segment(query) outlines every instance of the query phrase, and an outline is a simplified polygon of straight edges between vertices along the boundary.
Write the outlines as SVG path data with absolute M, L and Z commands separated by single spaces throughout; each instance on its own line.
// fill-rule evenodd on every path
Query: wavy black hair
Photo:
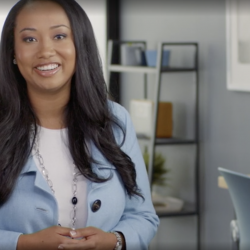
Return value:
M 76 68 L 71 85 L 71 96 L 65 111 L 65 124 L 68 128 L 69 146 L 70 151 L 75 164 L 83 175 L 88 179 L 94 182 L 103 182 L 109 179 L 102 179 L 92 172 L 91 164 L 95 161 L 88 153 L 87 147 L 85 142 L 91 140 L 109 162 L 113 164 L 120 175 L 127 193 L 129 197 L 136 196 L 143 197 L 136 183 L 136 174 L 134 165 L 129 156 L 121 150 L 121 145 L 116 144 L 112 128 L 117 125 L 122 131 L 125 139 L 126 134 L 119 122 L 109 110 L 108 99 L 108 94 L 102 70 L 102 66 L 97 47 L 92 26 L 87 15 L 80 5 L 74 0 L 20 0 L 11 9 L 5 21 L 2 33 L 0 49 L 0 166 L 0 204 L 6 202 L 14 188 L 16 181 L 26 162 L 31 152 L 34 141 L 30 144 L 30 132 L 32 127 L 35 127 L 35 136 L 37 132 L 36 125 L 38 120 L 30 102 L 28 94 L 25 80 L 19 71 L 17 66 L 13 64 L 14 52 L 14 30 L 16 17 L 23 7 L 32 2 L 37 1 L 50 1 L 59 4 L 64 10 L 68 17 L 72 28 L 76 53 Z

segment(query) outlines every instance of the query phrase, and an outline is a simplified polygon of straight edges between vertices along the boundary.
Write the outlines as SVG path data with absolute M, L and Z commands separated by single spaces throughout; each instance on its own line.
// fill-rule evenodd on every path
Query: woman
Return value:
M 148 180 L 142 156 L 130 118 L 126 110 L 119 105 L 107 100 L 107 93 L 92 27 L 86 14 L 74 0 L 20 0 L 11 10 L 4 24 L 1 41 L 0 58 L 0 153 L 0 250 L 59 249 L 73 249 L 132 250 L 147 249 L 149 243 L 156 233 L 159 221 L 152 204 Z

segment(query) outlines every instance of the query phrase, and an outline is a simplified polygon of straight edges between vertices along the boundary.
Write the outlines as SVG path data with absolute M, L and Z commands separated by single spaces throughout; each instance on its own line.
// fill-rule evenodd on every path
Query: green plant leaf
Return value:
M 162 154 L 155 152 L 154 160 L 153 165 L 152 181 L 152 185 L 165 186 L 170 186 L 165 182 L 168 180 L 170 180 L 165 176 L 171 171 L 165 167 L 165 164 L 166 160 L 162 155 Z M 143 156 L 145 164 L 147 170 L 148 172 L 149 156 L 149 155 L 147 147 L 144 148 Z

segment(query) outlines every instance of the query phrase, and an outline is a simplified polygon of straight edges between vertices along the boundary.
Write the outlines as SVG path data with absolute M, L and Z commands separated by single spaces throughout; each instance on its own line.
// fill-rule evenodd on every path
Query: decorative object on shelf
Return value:
M 156 137 L 159 138 L 168 138 L 172 137 L 173 129 L 173 106 L 171 102 L 159 102 L 158 105 L 157 128 L 156 126 Z
M 142 52 L 143 50 L 142 46 L 138 44 L 128 43 L 126 43 L 121 45 L 121 65 L 128 66 L 137 66 L 146 65 L 146 63 L 145 54 Z
M 135 128 L 136 133 L 145 135 L 146 137 L 150 137 L 153 123 L 153 102 L 150 100 L 141 100 L 137 99 L 139 100 L 130 100 L 130 113 L 133 124 Z
M 134 99 L 130 101 L 130 112 L 131 118 L 137 134 L 141 134 L 147 136 L 145 137 L 150 137 L 152 134 L 153 118 L 154 102 L 149 100 L 143 99 Z M 159 102 L 158 105 L 157 126 L 156 129 L 156 137 L 161 138 L 171 138 L 173 129 L 173 110 L 171 102 Z
M 158 194 L 154 192 L 152 192 L 152 199 L 156 212 L 177 212 L 182 210 L 184 205 L 184 201 L 180 199 L 168 196 L 167 197 L 161 196 Z
M 156 152 L 155 155 L 154 163 L 153 167 L 152 184 L 153 185 L 152 192 L 152 200 L 155 208 L 157 212 L 174 212 L 181 211 L 183 207 L 184 203 L 184 201 L 180 199 L 168 196 L 162 196 L 157 193 L 154 189 L 154 187 L 159 186 L 169 186 L 169 184 L 165 182 L 169 179 L 165 176 L 171 171 L 169 169 L 165 168 L 165 159 L 161 154 Z M 149 156 L 148 151 L 146 146 L 144 149 L 143 156 L 145 163 L 147 170 L 148 168 L 148 164 Z
M 161 155 L 163 154 L 159 153 L 156 152 L 155 154 L 153 167 L 152 184 L 154 186 L 167 186 L 166 180 L 167 182 L 166 173 L 167 175 L 170 171 L 169 169 L 165 168 L 165 158 Z M 149 153 L 148 152 L 147 146 L 145 146 L 143 154 L 144 161 L 146 166 L 148 172 Z
M 156 67 L 157 61 L 157 50 L 146 50 L 144 51 L 146 60 L 146 65 L 150 67 Z M 162 57 L 162 65 L 163 67 L 167 67 L 169 66 L 170 56 L 170 50 L 163 50 Z

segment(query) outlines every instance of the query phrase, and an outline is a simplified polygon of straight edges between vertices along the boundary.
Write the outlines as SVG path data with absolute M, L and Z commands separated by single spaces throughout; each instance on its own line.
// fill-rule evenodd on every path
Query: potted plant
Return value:
M 161 153 L 156 152 L 154 158 L 153 164 L 152 181 L 152 186 L 165 186 L 167 185 L 166 181 L 167 179 L 165 175 L 169 173 L 170 171 L 170 170 L 165 168 L 165 159 L 162 155 Z M 145 146 L 143 154 L 143 156 L 147 171 L 148 171 L 149 157 L 147 146 Z
M 174 212 L 179 211 L 183 208 L 184 202 L 181 200 L 173 197 L 167 196 L 167 197 L 159 195 L 156 191 L 155 193 L 154 187 L 159 186 L 169 186 L 169 185 L 166 181 L 169 179 L 165 177 L 170 171 L 170 169 L 167 169 L 165 166 L 166 159 L 163 157 L 161 153 L 156 152 L 154 158 L 153 164 L 152 179 L 152 200 L 155 207 L 156 211 L 161 212 Z M 147 170 L 148 172 L 149 156 L 149 155 L 147 147 L 144 148 L 143 156 Z

